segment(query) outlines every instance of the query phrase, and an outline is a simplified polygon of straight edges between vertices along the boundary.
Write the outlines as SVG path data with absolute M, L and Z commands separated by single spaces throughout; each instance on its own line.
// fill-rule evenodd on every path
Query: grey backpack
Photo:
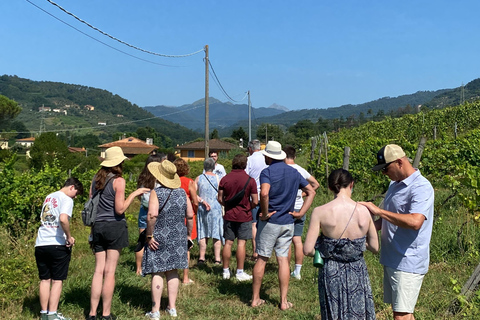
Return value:
M 90 226 L 90 227 L 94 225 L 97 215 L 98 205 L 100 197 L 106 187 L 111 179 L 114 177 L 112 175 L 106 182 L 103 189 L 99 190 L 96 190 L 92 197 L 87 200 L 82 211 L 82 219 L 85 226 Z

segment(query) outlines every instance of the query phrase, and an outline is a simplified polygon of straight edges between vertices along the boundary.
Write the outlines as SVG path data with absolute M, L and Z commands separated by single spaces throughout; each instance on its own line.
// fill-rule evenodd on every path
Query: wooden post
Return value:
M 425 147 L 426 142 L 426 138 L 424 135 L 420 140 L 415 157 L 415 158 L 413 162 L 413 166 L 414 168 L 418 168 L 423 151 Z
M 457 138 L 457 122 L 455 122 L 454 127 L 454 137 L 456 141 Z
M 433 132 L 433 140 L 436 140 L 437 131 L 437 127 L 435 126 L 434 125 Z
M 314 154 L 316 147 L 317 141 L 316 137 L 312 137 L 311 140 L 311 147 L 310 160 L 314 160 Z
M 320 143 L 318 155 L 317 166 L 320 166 L 321 162 L 321 159 L 323 151 L 323 139 L 320 138 Z
M 349 164 L 350 150 L 350 146 L 349 148 L 348 146 L 344 148 L 343 164 L 343 168 L 344 170 L 348 170 L 349 168 Z
M 328 141 L 326 132 L 323 133 L 324 138 L 325 154 L 325 163 L 326 185 L 328 191 L 328 178 L 329 174 L 328 165 Z

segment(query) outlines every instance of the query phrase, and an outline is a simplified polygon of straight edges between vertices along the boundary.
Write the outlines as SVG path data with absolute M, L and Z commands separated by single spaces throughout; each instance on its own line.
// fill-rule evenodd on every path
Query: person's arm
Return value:
M 314 191 L 319 188 L 319 184 L 318 182 L 313 175 L 309 175 L 311 176 L 307 179 L 306 179 L 312 187 Z
M 366 241 L 366 248 L 373 253 L 378 253 L 379 247 L 379 243 L 377 230 L 375 225 L 373 219 L 370 219 L 369 229 L 368 229 Z
M 425 220 L 425 216 L 420 213 L 408 213 L 404 214 L 396 213 L 381 209 L 374 204 L 370 202 L 359 202 L 359 204 L 365 205 L 374 216 L 378 216 L 382 219 L 384 219 L 393 224 L 400 227 L 408 229 L 419 230 L 423 224 Z
M 254 193 L 256 194 L 251 194 L 250 199 L 251 208 L 253 209 L 254 208 L 258 205 L 258 194 Z
M 310 207 L 313 202 L 316 193 L 315 192 L 310 184 L 308 184 L 303 188 L 301 189 L 306 195 L 304 202 L 302 206 L 298 212 L 289 212 L 294 218 L 299 219 L 303 217 Z
M 68 214 L 65 213 L 61 213 L 60 216 L 59 221 L 60 219 L 60 224 L 66 236 L 66 246 L 69 247 L 73 246 L 75 244 L 75 240 L 71 235 L 69 223 L 70 218 Z
M 211 209 L 210 205 L 203 199 L 198 195 L 197 198 L 198 199 L 198 203 L 204 205 L 206 207 L 206 211 L 210 211 Z M 198 191 L 198 183 L 199 177 L 198 175 L 195 181 L 195 186 Z
M 303 247 L 303 251 L 304 255 L 309 256 L 314 256 L 315 252 L 315 246 L 320 230 L 320 216 L 321 210 L 319 206 L 313 210 L 310 220 L 309 226 L 305 240 L 304 246 Z
M 197 212 L 198 208 L 198 200 L 196 186 L 195 182 L 192 180 L 191 180 L 188 187 L 190 196 L 190 200 L 192 204 L 192 208 L 195 214 Z
M 140 188 L 132 192 L 125 200 L 125 180 L 121 177 L 117 177 L 113 182 L 113 188 L 115 192 L 115 214 L 122 215 L 128 208 L 133 201 L 137 196 L 150 191 L 150 189 L 146 188 Z
M 261 209 L 260 218 L 261 220 L 265 220 L 269 219 L 272 215 L 276 213 L 276 211 L 270 212 L 268 212 L 269 202 L 269 198 L 270 184 L 268 183 L 262 183 L 261 185 L 260 198 L 260 203 Z
M 191 235 L 193 228 L 193 219 L 194 213 L 193 208 L 191 202 L 190 202 L 187 197 L 187 209 L 185 214 L 187 230 L 187 235 L 188 239 L 191 239 Z
M 224 194 L 223 189 L 219 189 L 218 192 L 217 197 L 217 201 L 223 206 L 225 206 L 224 199 Z
M 155 224 L 157 219 L 159 207 L 159 203 L 158 198 L 155 191 L 153 189 L 150 194 L 149 207 L 148 206 L 147 220 L 146 237 L 146 241 L 148 245 L 151 250 L 158 250 L 158 242 L 154 239 L 153 234 Z

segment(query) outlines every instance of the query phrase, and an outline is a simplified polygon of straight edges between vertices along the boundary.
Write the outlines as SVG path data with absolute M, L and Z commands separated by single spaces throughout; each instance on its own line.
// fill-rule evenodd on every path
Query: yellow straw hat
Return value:
M 177 173 L 177 169 L 175 165 L 171 162 L 165 159 L 162 163 L 157 162 L 153 162 L 149 163 L 147 167 L 150 172 L 158 181 L 162 185 L 168 188 L 174 189 L 181 187 L 181 182 L 179 177 Z
M 101 164 L 101 166 L 108 167 L 114 167 L 118 165 L 128 158 L 125 156 L 121 148 L 117 146 L 109 148 L 105 150 L 105 159 Z

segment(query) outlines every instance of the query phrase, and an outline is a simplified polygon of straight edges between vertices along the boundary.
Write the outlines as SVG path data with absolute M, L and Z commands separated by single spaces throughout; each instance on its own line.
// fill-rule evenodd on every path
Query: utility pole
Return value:
M 250 95 L 250 91 L 248 91 L 248 115 L 249 127 L 248 131 L 249 137 L 249 142 L 252 141 L 251 130 L 251 104 Z
M 208 45 L 205 45 L 205 99 L 205 158 L 209 157 L 208 156 L 209 150 L 209 64 Z

